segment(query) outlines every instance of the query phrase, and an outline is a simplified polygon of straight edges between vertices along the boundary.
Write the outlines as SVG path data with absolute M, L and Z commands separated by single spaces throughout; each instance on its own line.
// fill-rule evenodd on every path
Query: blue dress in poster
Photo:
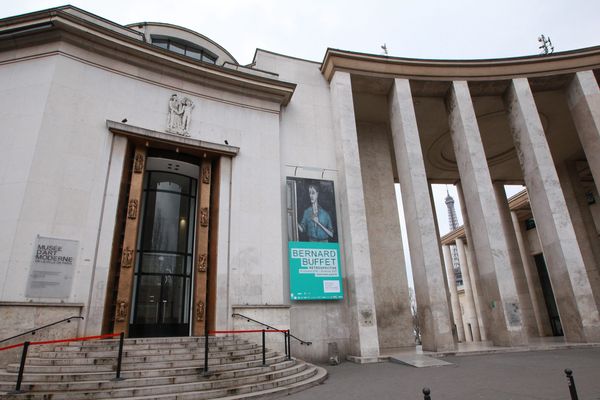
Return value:
M 334 236 L 333 231 L 333 225 L 329 213 L 318 205 L 318 189 L 313 185 L 309 185 L 309 195 L 311 203 L 311 206 L 304 211 L 302 219 L 299 224 L 298 227 L 300 231 L 306 233 L 309 242 L 327 242 Z

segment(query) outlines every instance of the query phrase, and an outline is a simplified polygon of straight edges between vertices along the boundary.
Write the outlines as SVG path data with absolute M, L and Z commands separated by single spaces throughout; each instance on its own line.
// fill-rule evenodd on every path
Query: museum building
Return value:
M 471 61 L 419 60 L 328 49 L 319 63 L 257 49 L 252 65 L 240 65 L 226 49 L 201 34 L 171 24 L 144 22 L 123 26 L 69 5 L 0 20 L 0 222 L 0 337 L 5 337 L 73 314 L 85 318 L 47 333 L 54 338 L 125 331 L 128 337 L 201 336 L 206 331 L 240 329 L 251 325 L 241 314 L 285 330 L 313 344 L 294 348 L 295 355 L 310 361 L 326 360 L 333 345 L 342 356 L 362 363 L 375 360 L 388 349 L 415 345 L 404 252 L 410 252 L 423 350 L 452 351 L 463 340 L 486 340 L 497 346 L 521 346 L 538 337 L 559 336 L 572 343 L 600 342 L 600 212 L 597 205 L 600 176 L 600 47 L 515 58 Z M 458 185 L 464 227 L 440 239 L 430 185 L 440 183 Z M 449 244 L 458 246 L 467 303 L 460 308 L 449 256 Z M 409 248 L 403 250 L 395 184 L 400 185 Z M 524 184 L 528 192 L 508 201 L 503 188 L 508 184 Z

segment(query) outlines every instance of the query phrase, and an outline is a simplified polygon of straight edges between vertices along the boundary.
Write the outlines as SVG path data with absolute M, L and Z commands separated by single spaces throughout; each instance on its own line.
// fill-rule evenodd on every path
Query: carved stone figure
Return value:
M 196 309 L 196 317 L 197 321 L 203 321 L 204 319 L 204 315 L 205 309 L 204 302 L 200 301 L 198 301 Z
M 183 99 L 182 124 L 182 130 L 185 136 L 189 136 L 190 135 L 188 131 L 191 121 L 191 112 L 194 107 L 194 106 L 193 102 L 188 98 Z
M 210 182 L 210 167 L 206 166 L 202 168 L 202 182 L 205 184 L 209 184 Z
M 129 268 L 132 266 L 133 262 L 133 249 L 132 249 L 128 247 L 124 249 L 123 250 L 121 264 L 121 266 L 125 268 Z
M 126 320 L 127 318 L 128 302 L 124 300 L 119 300 L 117 304 L 118 306 L 117 308 L 116 319 L 118 322 L 122 322 Z
M 200 225 L 203 227 L 207 227 L 209 222 L 208 208 L 205 207 L 200 209 Z
M 144 168 L 144 158 L 143 154 L 139 153 L 137 153 L 135 154 L 134 165 L 134 173 L 142 173 Z
M 138 208 L 138 200 L 136 199 L 131 199 L 129 202 L 128 207 L 128 211 L 127 215 L 129 219 L 135 219 L 137 218 Z
M 207 254 L 202 254 L 199 256 L 198 265 L 198 271 L 201 272 L 206 272 L 207 268 Z
M 167 132 L 174 133 L 183 136 L 190 136 L 189 129 L 191 122 L 191 113 L 194 106 L 193 102 L 187 97 L 180 98 L 177 94 L 173 94 L 169 100 L 167 122 Z

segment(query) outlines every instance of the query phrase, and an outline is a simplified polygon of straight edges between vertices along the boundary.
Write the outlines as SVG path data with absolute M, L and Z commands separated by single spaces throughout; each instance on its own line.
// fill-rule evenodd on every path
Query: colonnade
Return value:
M 394 78 L 386 101 L 389 108 L 389 125 L 397 178 L 400 184 L 424 350 L 441 351 L 454 349 L 458 340 L 489 340 L 500 347 L 525 345 L 530 337 L 548 335 L 548 326 L 543 317 L 543 299 L 535 279 L 535 267 L 531 260 L 516 216 L 509 208 L 502 183 L 492 180 L 468 82 L 463 80 L 450 81 L 445 100 L 451 139 L 457 166 L 459 195 L 465 227 L 465 236 L 455 240 L 461 262 L 466 300 L 463 312 L 459 308 L 456 288 L 447 282 L 454 282 L 450 250 L 440 244 L 415 109 L 410 79 Z M 585 210 L 565 192 L 565 180 L 570 177 L 554 161 L 528 78 L 518 77 L 509 80 L 502 96 L 507 121 L 536 224 L 539 238 L 557 303 L 566 342 L 600 342 L 600 317 L 598 312 L 600 291 L 598 281 L 600 253 L 597 233 L 584 214 Z M 369 252 L 369 240 L 360 167 L 351 73 L 335 70 L 330 83 L 342 193 L 340 204 L 346 221 L 343 229 L 348 283 L 355 321 L 350 333 L 356 344 L 355 353 L 367 357 L 377 354 L 376 313 L 366 322 L 364 310 L 375 311 Z M 575 72 L 564 90 L 570 112 L 596 185 L 600 184 L 600 91 L 592 71 Z M 462 314 L 462 323 L 453 328 L 456 314 Z

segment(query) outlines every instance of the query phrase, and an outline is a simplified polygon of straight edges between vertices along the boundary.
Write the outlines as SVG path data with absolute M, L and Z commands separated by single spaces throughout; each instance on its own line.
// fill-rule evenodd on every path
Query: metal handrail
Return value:
M 42 329 L 65 322 L 70 323 L 72 318 L 73 319 L 79 319 L 83 320 L 85 318 L 81 316 L 72 316 L 43 326 L 41 327 L 35 328 L 33 329 L 19 334 L 2 340 L 0 340 L 0 343 L 14 339 L 18 337 L 26 335 L 30 333 L 33 334 Z
M 117 381 L 124 380 L 121 376 L 121 371 L 123 352 L 124 332 L 119 333 L 107 334 L 95 336 L 79 337 L 64 339 L 57 339 L 44 341 L 34 342 L 27 341 L 9 346 L 0 348 L 0 351 L 21 347 L 23 348 L 21 356 L 20 363 L 15 390 L 8 393 L 11 394 L 19 394 L 24 392 L 21 389 L 28 350 L 31 345 L 42 345 L 62 343 L 67 343 L 77 341 L 84 341 L 100 339 L 111 337 L 120 336 L 116 372 L 116 376 L 113 380 Z
M 269 329 L 275 330 L 279 330 L 278 329 L 265 323 L 259 321 L 241 314 L 237 313 L 233 313 L 231 317 L 240 317 L 245 319 L 248 321 L 252 321 L 261 325 Z M 309 346 L 313 343 L 309 341 L 305 341 L 295 336 L 290 333 L 289 336 L 295 339 L 300 342 L 300 344 Z

